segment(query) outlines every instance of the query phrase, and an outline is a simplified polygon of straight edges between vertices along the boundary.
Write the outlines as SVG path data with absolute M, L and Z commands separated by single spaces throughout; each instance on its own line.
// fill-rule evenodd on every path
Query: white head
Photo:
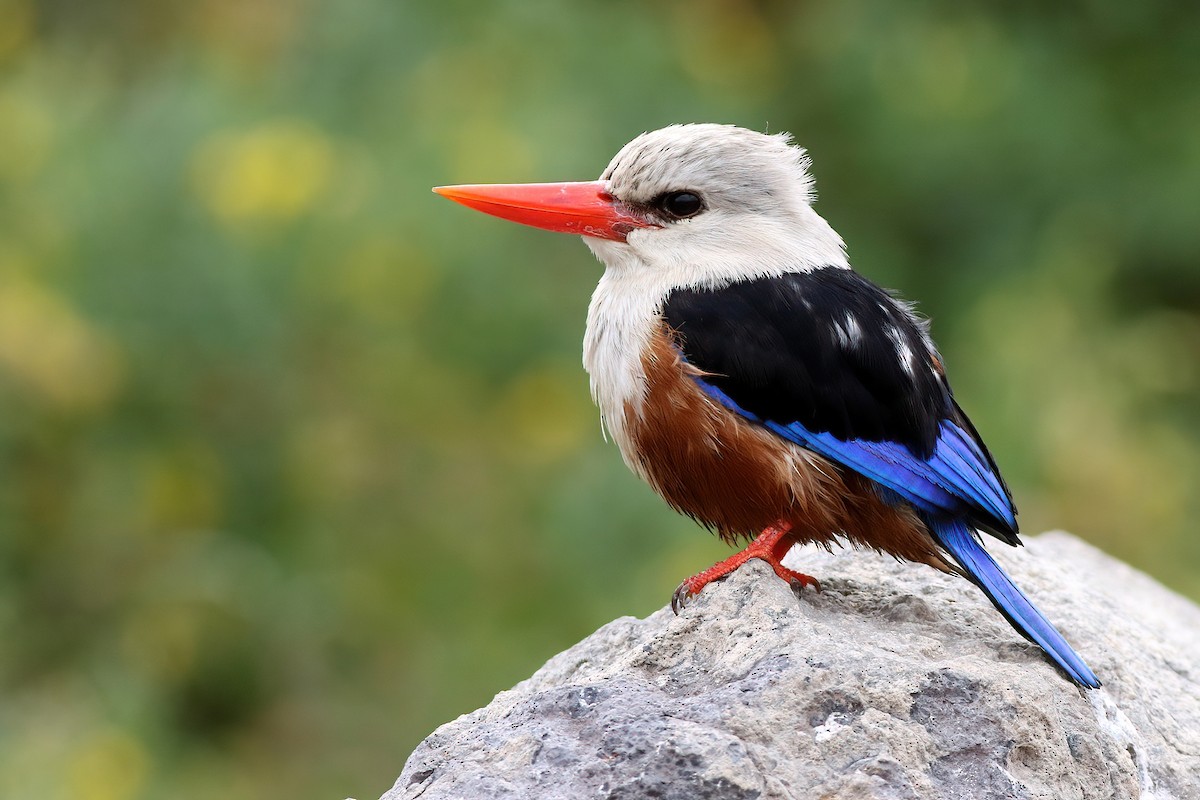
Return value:
M 842 240 L 811 207 L 814 197 L 809 158 L 803 148 L 793 145 L 788 134 L 768 135 L 733 126 L 710 124 L 675 125 L 641 135 L 622 148 L 600 177 L 613 197 L 633 214 L 655 224 L 630 230 L 624 242 L 592 237 L 584 240 L 611 271 L 651 271 L 666 291 L 682 286 L 715 285 L 749 278 L 828 266 L 847 266 Z

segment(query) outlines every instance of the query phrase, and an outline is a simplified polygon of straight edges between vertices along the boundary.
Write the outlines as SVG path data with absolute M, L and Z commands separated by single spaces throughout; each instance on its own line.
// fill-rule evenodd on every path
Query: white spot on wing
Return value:
M 897 357 L 906 373 L 911 377 L 916 378 L 915 366 L 916 362 L 916 355 L 906 341 L 901 330 L 892 324 L 885 332 L 896 348 Z
M 836 336 L 839 344 L 844 350 L 851 350 L 861 345 L 863 338 L 862 328 L 857 319 L 852 313 L 847 312 L 842 322 L 834 324 Z

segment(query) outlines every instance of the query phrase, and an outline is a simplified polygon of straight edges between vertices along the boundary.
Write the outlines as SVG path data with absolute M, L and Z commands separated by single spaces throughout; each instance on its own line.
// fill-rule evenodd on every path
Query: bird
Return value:
M 768 134 L 726 124 L 677 124 L 639 135 L 619 150 L 597 181 L 439 186 L 432 191 L 477 211 L 546 230 L 579 235 L 605 267 L 588 306 L 583 361 L 605 428 L 629 467 L 671 506 L 744 550 L 682 582 L 671 600 L 674 610 L 751 558 L 761 559 L 795 589 L 821 586 L 816 579 L 781 564 L 796 544 L 843 544 L 875 550 L 963 577 L 979 588 L 1017 632 L 1040 647 L 1071 681 L 1084 688 L 1099 688 L 1098 677 L 982 546 L 981 532 L 1013 547 L 1020 544 L 1016 507 L 999 468 L 974 425 L 955 399 L 927 322 L 911 305 L 852 269 L 841 237 L 816 210 L 810 156 L 788 133 Z

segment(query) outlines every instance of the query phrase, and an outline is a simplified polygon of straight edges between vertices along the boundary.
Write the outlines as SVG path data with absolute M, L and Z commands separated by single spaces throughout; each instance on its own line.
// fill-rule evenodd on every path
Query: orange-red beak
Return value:
M 589 236 L 623 242 L 631 231 L 638 228 L 659 227 L 608 194 L 606 181 L 532 184 L 490 184 L 435 187 L 434 192 L 469 207 L 501 218 L 547 230 Z

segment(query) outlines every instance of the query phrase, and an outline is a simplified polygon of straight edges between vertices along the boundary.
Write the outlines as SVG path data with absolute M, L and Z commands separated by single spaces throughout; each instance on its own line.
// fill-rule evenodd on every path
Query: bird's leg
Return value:
M 732 556 L 685 580 L 674 592 L 671 604 L 672 610 L 677 614 L 690 598 L 698 594 L 709 583 L 726 577 L 751 558 L 758 558 L 768 563 L 778 577 L 786 581 L 796 590 L 811 585 L 820 591 L 820 584 L 815 578 L 782 566 L 781 560 L 796 542 L 788 535 L 793 526 L 784 520 L 764 529 L 747 547 Z

